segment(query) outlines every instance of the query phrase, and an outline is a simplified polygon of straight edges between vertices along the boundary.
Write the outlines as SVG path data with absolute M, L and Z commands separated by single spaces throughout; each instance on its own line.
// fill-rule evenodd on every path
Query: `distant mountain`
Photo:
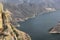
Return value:
M 16 17 L 21 19 L 25 20 L 33 16 L 35 16 L 36 12 L 36 6 L 34 6 L 36 5 L 32 6 L 28 4 L 20 4 L 16 6 L 17 5 L 6 3 L 4 3 L 4 8 L 7 9 L 13 13 L 13 17 L 16 18 Z
M 9 3 L 13 4 L 11 3 L 15 4 L 26 3 L 33 3 L 38 5 L 39 4 L 44 4 L 46 6 L 51 7 L 55 7 L 59 9 L 60 7 L 60 0 L 0 0 L 1 1 L 8 3 Z
M 44 5 L 46 7 L 53 7 L 57 9 L 60 9 L 60 0 L 0 0 L 0 1 L 4 1 L 4 2 L 12 4 L 16 4 L 27 3 L 35 4 L 40 5 Z
M 26 20 L 31 17 L 35 17 L 37 14 L 38 13 L 47 12 L 49 11 L 45 9 L 48 8 L 49 10 L 52 9 L 52 8 L 58 10 L 56 9 L 60 9 L 60 5 L 58 4 L 60 4 L 60 0 L 6 0 L 2 3 L 4 4 L 4 8 L 7 9 L 12 12 L 15 18 L 18 17 L 16 18 L 20 18 L 20 20 Z

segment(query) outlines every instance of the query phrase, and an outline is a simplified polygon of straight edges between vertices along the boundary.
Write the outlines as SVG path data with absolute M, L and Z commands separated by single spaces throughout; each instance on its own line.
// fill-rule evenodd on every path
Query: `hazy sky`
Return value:
M 0 0 L 0 2 L 3 1 L 13 3 L 23 3 L 23 1 L 29 2 L 32 3 L 40 3 L 44 2 L 45 3 L 49 2 L 52 3 L 60 3 L 60 0 Z

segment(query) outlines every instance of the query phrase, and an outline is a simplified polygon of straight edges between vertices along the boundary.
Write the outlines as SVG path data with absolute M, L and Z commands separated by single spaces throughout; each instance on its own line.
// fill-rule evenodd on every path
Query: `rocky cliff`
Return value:
M 11 12 L 7 10 L 3 10 L 3 6 L 0 2 L 0 40 L 31 40 L 30 36 L 24 32 L 21 31 L 15 28 L 15 26 L 11 24 L 10 20 L 12 20 L 10 13 L 11 13 Z

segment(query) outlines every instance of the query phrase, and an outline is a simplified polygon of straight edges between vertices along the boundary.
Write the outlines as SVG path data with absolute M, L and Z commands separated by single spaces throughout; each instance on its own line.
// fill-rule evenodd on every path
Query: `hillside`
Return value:
M 13 13 L 12 15 L 13 15 L 13 18 L 19 18 L 20 21 L 24 21 L 24 20 L 27 20 L 29 18 L 35 17 L 38 14 L 42 13 L 42 12 L 47 12 L 50 11 L 50 10 L 47 10 L 46 7 L 43 6 L 43 4 L 36 5 L 36 4 L 31 4 L 31 3 L 28 4 L 29 3 L 17 4 L 16 6 L 15 4 L 10 4 L 10 3 L 3 3 L 4 4 L 4 8 L 7 9 Z M 51 11 L 53 11 L 51 10 Z
M 36 15 L 42 13 L 46 12 L 50 12 L 55 11 L 60 9 L 59 5 L 60 6 L 59 4 L 60 2 L 59 0 L 4 0 L 6 1 L 3 0 L 4 8 L 7 9 L 12 12 L 13 16 L 13 18 L 15 18 L 19 20 L 19 21 L 23 21 L 28 19 L 29 18 L 35 17 Z

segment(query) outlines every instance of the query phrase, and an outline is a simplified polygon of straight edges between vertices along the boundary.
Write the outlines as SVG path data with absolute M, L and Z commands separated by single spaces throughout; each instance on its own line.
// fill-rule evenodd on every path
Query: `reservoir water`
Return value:
M 60 34 L 55 35 L 51 34 L 48 33 L 49 29 L 55 26 L 56 24 L 57 26 L 57 24 L 60 20 L 60 9 L 59 11 L 47 13 L 42 14 L 44 15 L 39 15 L 34 18 L 29 19 L 24 22 L 19 22 L 21 26 L 19 29 L 27 33 L 31 36 L 32 40 L 60 40 Z

